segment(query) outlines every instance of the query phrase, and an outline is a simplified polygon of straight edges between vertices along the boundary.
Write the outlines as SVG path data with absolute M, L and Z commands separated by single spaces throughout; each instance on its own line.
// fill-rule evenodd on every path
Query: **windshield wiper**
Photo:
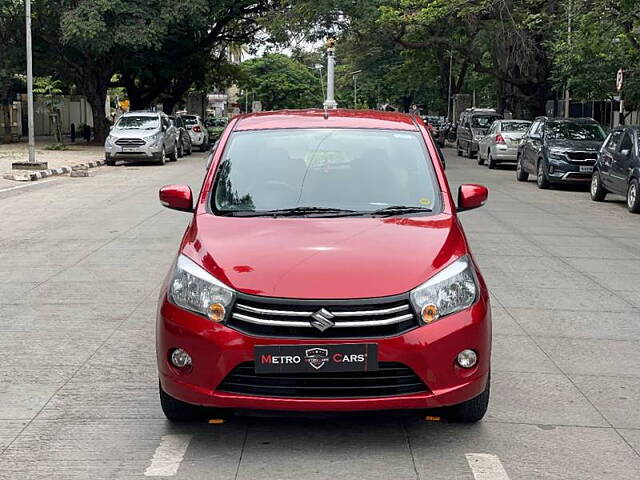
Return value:
M 292 216 L 314 214 L 325 216 L 337 217 L 338 216 L 351 216 L 362 215 L 366 213 L 353 210 L 335 208 L 306 206 L 308 207 L 297 207 L 284 209 L 264 210 L 244 210 L 226 211 L 222 213 L 226 215 L 248 217 L 267 217 Z
M 373 215 L 389 216 L 398 215 L 412 213 L 425 213 L 432 212 L 432 209 L 424 207 L 418 206 L 410 206 L 394 205 L 371 211 L 370 214 Z

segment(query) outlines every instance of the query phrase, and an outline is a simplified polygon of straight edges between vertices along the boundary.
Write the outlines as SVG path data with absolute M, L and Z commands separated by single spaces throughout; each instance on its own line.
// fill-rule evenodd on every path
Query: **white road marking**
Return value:
M 464 454 L 476 480 L 510 480 L 500 460 L 496 455 L 488 454 L 468 453 L 470 454 Z
M 29 182 L 29 183 L 11 187 L 0 189 L 0 193 L 13 190 L 30 187 L 36 185 L 41 185 L 41 184 L 50 182 L 56 180 L 58 180 L 54 178 L 52 178 L 47 180 L 33 181 Z
M 160 445 L 157 448 L 152 459 L 151 463 L 143 475 L 150 477 L 161 476 L 175 476 L 180 466 L 192 437 L 191 435 L 177 435 L 172 434 L 162 436 Z

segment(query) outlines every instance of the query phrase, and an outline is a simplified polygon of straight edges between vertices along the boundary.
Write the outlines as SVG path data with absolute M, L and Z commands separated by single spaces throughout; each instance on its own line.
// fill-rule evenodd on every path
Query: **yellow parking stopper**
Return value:
M 215 419 L 209 419 L 208 423 L 211 424 L 216 425 L 220 425 L 225 423 L 225 420 L 223 419 L 217 418 Z
M 437 416 L 425 416 L 425 421 L 432 421 L 437 422 L 441 420 L 441 417 Z

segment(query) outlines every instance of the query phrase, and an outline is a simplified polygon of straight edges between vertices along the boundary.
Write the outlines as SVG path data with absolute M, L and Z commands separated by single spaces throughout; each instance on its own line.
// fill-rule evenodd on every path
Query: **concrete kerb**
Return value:
M 65 166 L 57 168 L 35 171 L 18 170 L 3 175 L 4 180 L 5 179 L 23 182 L 34 181 L 57 175 L 72 174 L 71 176 L 88 176 L 88 173 L 83 175 L 73 175 L 73 172 L 88 172 L 88 169 L 98 167 L 105 164 L 105 160 L 98 160 L 78 164 L 71 166 Z

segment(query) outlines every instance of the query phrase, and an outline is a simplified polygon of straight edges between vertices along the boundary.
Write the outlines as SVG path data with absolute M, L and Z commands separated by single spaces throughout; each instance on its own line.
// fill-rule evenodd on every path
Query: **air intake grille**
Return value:
M 418 321 L 406 296 L 352 301 L 316 301 L 269 299 L 244 295 L 240 295 L 226 324 L 230 327 L 248 334 L 259 336 L 293 338 L 370 338 L 391 336 L 399 334 L 418 326 Z
M 141 146 L 145 145 L 145 141 L 143 139 L 137 138 L 121 138 L 117 140 L 116 139 L 115 144 L 121 146 L 130 147 Z
M 269 397 L 292 398 L 358 398 L 394 396 L 426 392 L 428 388 L 410 368 L 400 363 L 380 362 L 378 371 L 370 372 L 312 373 L 255 375 L 254 362 L 245 362 L 236 367 L 225 379 L 216 390 L 232 393 Z
M 595 161 L 597 156 L 597 152 L 566 152 L 566 154 L 570 160 L 573 160 L 581 162 L 590 160 Z

